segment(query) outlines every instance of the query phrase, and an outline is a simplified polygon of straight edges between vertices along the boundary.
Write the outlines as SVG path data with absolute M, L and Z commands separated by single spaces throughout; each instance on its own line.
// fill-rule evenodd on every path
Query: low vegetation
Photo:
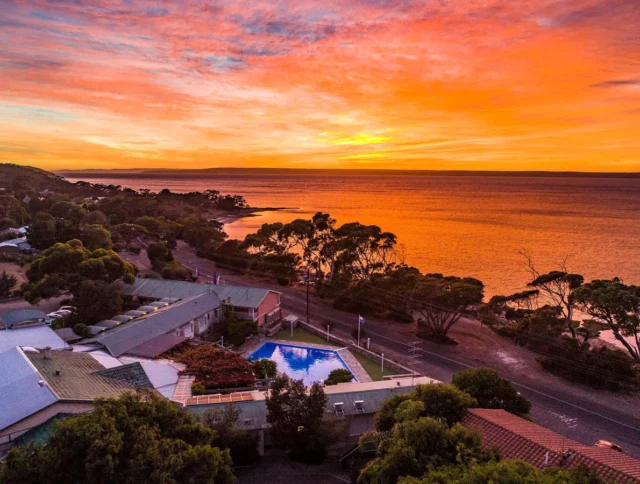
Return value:
M 347 383 L 353 381 L 353 376 L 349 370 L 339 368 L 339 369 L 332 370 L 329 374 L 327 378 L 324 382 L 325 385 L 335 385 L 339 383 Z
M 196 377 L 195 382 L 203 386 L 205 391 L 214 389 L 244 387 L 252 385 L 256 379 L 252 365 L 248 360 L 238 354 L 218 349 L 209 344 L 193 345 L 187 343 L 169 351 L 165 356 L 185 364 L 187 367 L 182 374 L 192 375 Z

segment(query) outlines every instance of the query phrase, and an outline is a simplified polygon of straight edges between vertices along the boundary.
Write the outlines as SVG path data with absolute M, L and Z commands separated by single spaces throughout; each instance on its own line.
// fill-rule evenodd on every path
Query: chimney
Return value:
M 52 350 L 50 346 L 48 346 L 44 348 L 44 359 L 49 359 L 49 361 L 52 357 Z

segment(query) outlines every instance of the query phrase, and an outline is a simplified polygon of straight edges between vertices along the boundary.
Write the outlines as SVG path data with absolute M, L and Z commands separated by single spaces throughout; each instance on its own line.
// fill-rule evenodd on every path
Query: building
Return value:
M 281 293 L 267 289 L 251 287 L 206 284 L 158 279 L 152 279 L 136 278 L 133 283 L 124 286 L 124 292 L 129 295 L 136 296 L 142 300 L 156 301 L 166 298 L 176 298 L 181 299 L 198 294 L 207 294 L 212 298 L 216 299 L 219 307 L 225 302 L 231 305 L 238 316 L 257 322 L 259 326 L 279 320 L 281 316 L 280 309 L 280 303 Z
M 44 424 L 60 414 L 72 415 L 91 411 L 93 407 L 93 399 L 100 398 L 118 397 L 125 392 L 142 387 L 153 388 L 144 372 L 132 367 L 128 372 L 111 372 L 88 353 L 46 350 L 41 352 L 15 347 L 0 353 L 0 444 L 0 451 L 9 448 L 19 436 Z
M 11 254 L 28 253 L 32 252 L 32 247 L 27 241 L 26 235 L 25 237 L 21 237 L 0 242 L 0 253 L 7 254 Z
M 374 428 L 373 418 L 375 413 L 380 409 L 386 399 L 395 395 L 408 393 L 418 385 L 440 382 L 427 377 L 408 378 L 361 383 L 355 382 L 334 385 L 323 387 L 328 400 L 326 411 L 340 418 L 349 417 L 349 433 L 351 437 L 357 437 Z M 194 396 L 177 401 L 195 413 L 202 413 L 211 408 L 220 408 L 231 403 L 235 404 L 240 412 L 236 426 L 259 433 L 259 452 L 263 452 L 265 443 L 269 445 L 270 439 L 268 430 L 270 426 L 267 421 L 268 414 L 265 397 L 265 391 L 260 390 L 251 392 L 232 393 L 227 395 L 210 395 Z
M 0 331 L 0 353 L 17 346 L 25 348 L 43 349 L 48 347 L 54 350 L 62 350 L 67 346 L 64 340 L 53 330 L 49 327 L 43 324 L 36 326 L 16 327 L 13 329 L 7 329 Z
M 141 314 L 128 321 L 109 329 L 105 327 L 99 327 L 104 330 L 93 338 L 83 341 L 83 344 L 91 344 L 104 348 L 111 355 L 117 357 L 125 354 L 149 357 L 154 357 L 183 342 L 207 332 L 219 316 L 220 302 L 216 297 L 208 293 L 202 293 L 190 296 L 161 308 L 152 308 L 153 310 L 137 311 Z
M 482 435 L 482 442 L 485 447 L 493 446 L 498 449 L 503 458 L 522 460 L 540 469 L 549 466 L 558 466 L 568 468 L 574 468 L 582 465 L 589 468 L 605 481 L 623 484 L 640 482 L 640 461 L 613 449 L 584 445 L 502 410 L 488 409 L 470 409 L 462 422 L 465 426 L 479 431 Z
M 41 325 L 46 317 L 45 313 L 39 310 L 27 309 L 20 309 L 2 314 L 0 317 L 0 329 L 32 325 Z

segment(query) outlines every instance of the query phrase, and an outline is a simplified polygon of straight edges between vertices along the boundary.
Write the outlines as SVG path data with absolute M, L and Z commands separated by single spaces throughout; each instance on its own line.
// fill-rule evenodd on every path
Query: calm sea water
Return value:
M 245 174 L 236 175 L 160 178 L 100 178 L 82 177 L 87 181 L 119 184 L 133 188 L 149 188 L 156 191 L 166 187 L 174 191 L 217 189 L 224 193 L 242 194 L 252 207 L 291 207 L 285 212 L 267 212 L 226 225 L 225 229 L 231 237 L 242 238 L 265 222 L 288 221 L 301 217 L 307 218 L 317 211 L 329 212 L 341 223 L 352 221 L 377 225 L 396 234 L 405 254 L 406 262 L 428 272 L 477 277 L 485 283 L 488 295 L 513 292 L 522 288 L 529 278 L 519 251 L 528 250 L 542 269 L 551 270 L 567 255 L 570 270 L 584 274 L 587 279 L 620 276 L 630 283 L 640 283 L 640 180 L 605 178 L 530 178 L 486 176 L 273 174 Z

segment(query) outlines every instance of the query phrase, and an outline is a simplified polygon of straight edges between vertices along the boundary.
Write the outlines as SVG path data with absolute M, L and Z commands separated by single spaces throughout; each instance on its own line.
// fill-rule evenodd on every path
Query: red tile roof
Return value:
M 584 465 L 594 471 L 602 478 L 608 481 L 625 484 L 640 483 L 640 461 L 617 451 L 610 449 L 584 445 L 502 410 L 486 409 L 471 409 L 462 421 L 465 426 L 481 431 L 483 446 L 496 446 L 503 458 L 523 460 L 539 468 L 550 466 L 563 466 L 569 468 Z

